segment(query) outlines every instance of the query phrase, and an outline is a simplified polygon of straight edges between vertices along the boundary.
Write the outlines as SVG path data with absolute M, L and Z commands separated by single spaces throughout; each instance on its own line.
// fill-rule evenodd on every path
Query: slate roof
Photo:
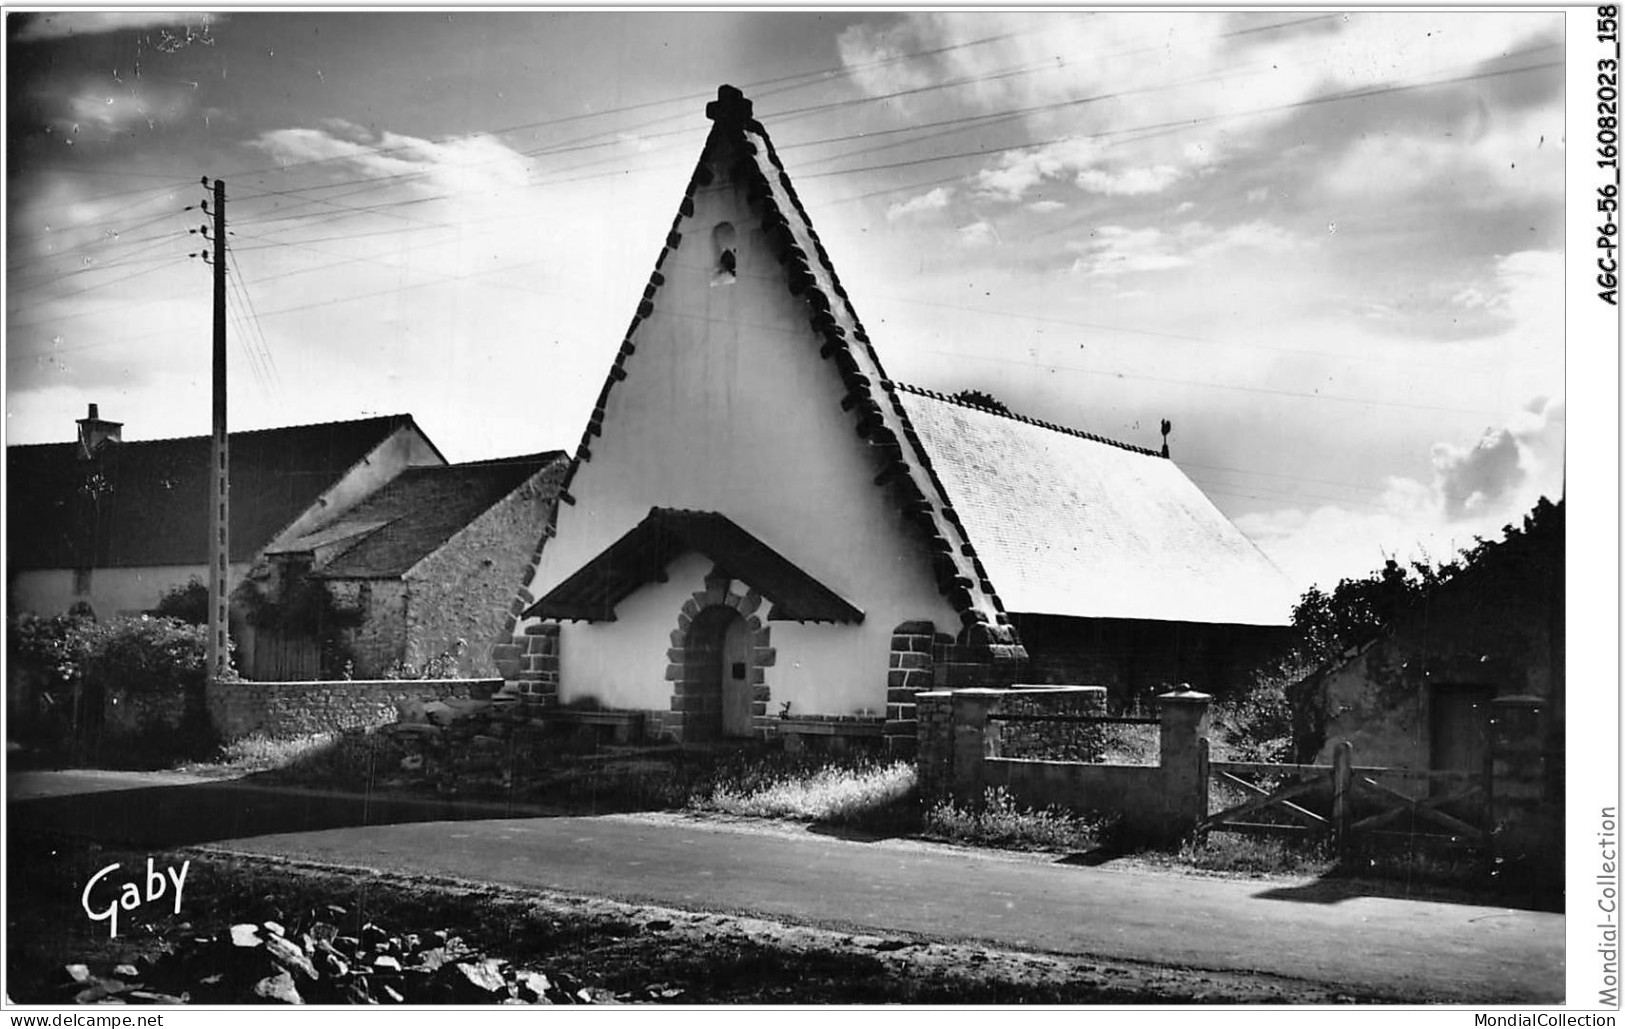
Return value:
M 78 460 L 78 442 L 7 447 L 7 563 L 12 570 L 90 567 L 137 567 L 208 563 L 208 470 L 211 441 L 207 435 L 174 439 L 107 443 L 93 460 Z M 230 561 L 247 562 L 323 493 L 395 431 L 415 424 L 408 414 L 230 433 Z
M 543 500 L 548 503 L 568 464 L 562 451 L 554 451 L 498 460 L 431 467 L 408 468 L 381 489 L 331 523 L 281 549 L 314 548 L 353 536 L 354 542 L 311 573 L 316 578 L 397 579 L 457 533 L 544 468 L 553 468 L 542 484 L 550 492 Z
M 962 403 L 940 394 L 896 384 L 902 403 L 941 484 L 1008 611 L 1072 616 L 1275 626 L 1288 624 L 1297 591 L 1279 570 L 1212 503 L 1175 463 L 1152 451 Z
M 525 615 L 564 620 L 614 621 L 614 606 L 650 581 L 664 581 L 666 566 L 683 552 L 697 551 L 771 601 L 770 620 L 854 623 L 863 622 L 863 612 L 725 516 L 714 512 L 653 508 L 644 520 L 536 602 Z

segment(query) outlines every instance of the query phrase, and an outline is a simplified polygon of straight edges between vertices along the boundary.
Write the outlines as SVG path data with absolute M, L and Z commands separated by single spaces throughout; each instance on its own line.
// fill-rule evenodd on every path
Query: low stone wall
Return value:
M 1166 791 L 1161 767 L 1094 764 L 1065 761 L 990 758 L 983 763 L 983 787 L 1003 787 L 1025 807 L 1040 808 L 1052 806 L 1096 812 L 1109 811 L 1118 813 L 1126 830 L 1135 838 L 1161 838 L 1167 835 L 1168 809 L 1176 805 Z
M 399 706 L 410 702 L 452 699 L 487 699 L 503 686 L 499 679 L 439 680 L 402 680 L 355 680 L 284 682 L 237 681 L 211 683 L 208 690 L 208 709 L 215 728 L 228 739 L 257 732 L 281 738 L 353 728 L 370 728 L 395 721 Z
M 1035 722 L 999 723 L 998 714 L 1087 714 L 1101 710 L 1103 691 L 1098 687 L 1019 687 L 926 691 L 916 695 L 919 735 L 916 758 L 921 792 L 929 800 L 951 799 L 959 805 L 977 805 L 990 787 L 1005 787 L 1019 804 L 1029 807 L 1059 806 L 1076 810 L 1120 813 L 1125 828 L 1136 837 L 1173 841 L 1193 829 L 1207 814 L 1206 740 L 1209 696 L 1192 691 L 1174 692 L 1159 697 L 1159 765 L 1141 766 L 1000 757 L 1000 728 L 1009 728 L 1017 738 L 1056 728 Z

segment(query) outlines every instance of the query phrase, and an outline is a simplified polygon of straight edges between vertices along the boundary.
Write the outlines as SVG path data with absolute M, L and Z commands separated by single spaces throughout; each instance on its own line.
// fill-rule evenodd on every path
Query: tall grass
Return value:
M 721 781 L 689 798 L 688 808 L 744 816 L 842 824 L 862 821 L 909 798 L 915 786 L 916 774 L 911 763 L 899 761 L 886 764 L 833 765 L 802 772 L 787 770 L 773 774 Z
M 1211 834 L 1202 840 L 1187 840 L 1176 853 L 1175 863 L 1190 868 L 1205 871 L 1249 875 L 1288 875 L 1319 876 L 1329 874 L 1337 865 L 1337 856 L 1327 841 L 1251 836 L 1223 832 Z
M 284 769 L 307 761 L 313 756 L 331 748 L 338 733 L 318 733 L 290 738 L 271 738 L 259 732 L 226 742 L 212 760 L 181 765 L 181 770 L 204 774 L 247 774 Z
M 924 814 L 924 836 L 953 842 L 1011 849 L 1085 851 L 1105 845 L 1116 823 L 1110 817 L 1084 815 L 1055 807 L 1040 809 L 1020 808 L 1008 790 L 1002 787 L 988 787 L 980 804 L 960 806 L 949 800 L 940 801 L 930 807 Z

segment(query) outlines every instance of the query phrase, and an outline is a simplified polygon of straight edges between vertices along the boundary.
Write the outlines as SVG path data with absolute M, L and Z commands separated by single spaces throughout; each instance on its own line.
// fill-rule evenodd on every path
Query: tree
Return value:
M 1468 573 L 1481 580 L 1505 579 L 1510 587 L 1532 590 L 1549 587 L 1553 575 L 1562 575 L 1564 536 L 1564 502 L 1541 499 L 1518 526 L 1504 526 L 1502 540 L 1475 539 L 1475 545 L 1460 552 L 1455 559 L 1435 566 L 1423 561 L 1403 567 L 1390 558 L 1381 569 L 1362 579 L 1343 579 L 1328 593 L 1316 587 L 1306 592 L 1293 610 L 1293 623 L 1299 632 L 1305 659 L 1316 665 L 1378 637 L 1401 612 L 1426 600 L 1436 590 Z

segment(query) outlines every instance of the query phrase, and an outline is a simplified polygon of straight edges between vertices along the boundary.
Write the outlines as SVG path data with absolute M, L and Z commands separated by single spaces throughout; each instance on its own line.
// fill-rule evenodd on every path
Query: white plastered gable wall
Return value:
M 929 556 L 875 477 L 880 468 L 840 403 L 846 391 L 835 368 L 818 354 L 822 342 L 810 327 L 805 303 L 788 293 L 784 273 L 739 185 L 730 182 L 726 159 L 714 163 L 711 183 L 694 191 L 694 211 L 676 226 L 682 241 L 665 256 L 651 314 L 637 326 L 625 376 L 607 394 L 601 435 L 590 440 L 591 458 L 579 467 L 568 491 L 577 503 L 559 505 L 556 536 L 545 546 L 531 592 L 540 597 L 639 523 L 654 506 L 715 511 L 727 517 L 866 613 L 857 625 L 771 623 L 777 659 L 769 677 L 774 712 L 787 700 L 797 714 L 885 714 L 891 630 L 904 621 L 929 620 L 954 633 L 961 621 L 933 581 Z M 671 699 L 666 655 L 683 601 L 703 587 L 710 562 L 688 554 L 668 567 L 668 583 L 648 585 L 616 607 L 616 622 L 566 623 L 561 628 L 560 702 L 591 696 L 612 707 L 666 709 Z M 736 274 L 722 273 L 717 226 L 731 224 Z

